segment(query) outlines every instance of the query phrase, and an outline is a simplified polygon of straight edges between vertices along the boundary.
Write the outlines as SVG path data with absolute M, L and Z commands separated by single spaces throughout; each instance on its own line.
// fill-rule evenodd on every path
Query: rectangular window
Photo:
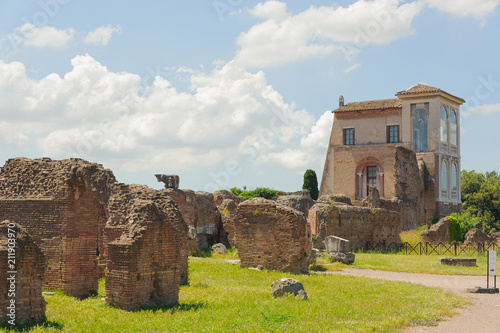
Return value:
M 400 142 L 399 135 L 399 125 L 389 125 L 391 126 L 387 126 L 387 143 L 396 143 Z
M 354 128 L 349 128 L 351 129 L 345 129 L 343 130 L 344 138 L 344 145 L 354 145 L 355 139 Z
M 368 166 L 367 169 L 367 193 L 369 193 L 370 186 L 371 187 L 377 187 L 377 167 L 375 166 Z

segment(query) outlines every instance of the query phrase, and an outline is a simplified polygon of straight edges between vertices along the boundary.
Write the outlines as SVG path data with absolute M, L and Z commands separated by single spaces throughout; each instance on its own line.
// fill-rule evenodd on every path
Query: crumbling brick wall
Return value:
M 276 200 L 277 203 L 283 205 L 288 206 L 292 208 L 301 211 L 306 217 L 310 208 L 315 203 L 310 194 L 310 190 L 301 190 L 301 191 L 286 193 L 279 196 Z
M 395 189 L 395 193 L 394 197 L 400 201 L 400 211 L 402 230 L 410 230 L 419 226 L 424 220 L 425 215 L 422 210 L 424 202 L 424 170 L 425 164 L 421 162 L 417 162 L 416 155 L 413 151 L 402 146 L 397 146 L 395 150 L 394 185 Z
M 109 195 L 114 189 L 115 179 L 112 173 L 98 164 L 91 163 L 78 159 L 55 161 L 47 158 L 31 160 L 24 157 L 8 160 L 0 172 L 0 219 L 12 219 L 20 221 L 39 245 L 44 253 L 47 261 L 44 288 L 58 288 L 68 294 L 77 296 L 86 294 L 98 289 L 97 249 L 104 246 L 101 236 L 106 222 L 106 202 Z
M 68 294 L 78 296 L 88 294 L 98 288 L 97 250 L 101 261 L 112 265 L 107 271 L 114 280 L 110 283 L 106 282 L 106 288 L 110 295 L 120 295 L 124 285 L 127 292 L 134 289 L 136 293 L 132 306 L 121 298 L 117 305 L 125 308 L 136 307 L 141 301 L 165 304 L 179 296 L 170 285 L 188 281 L 188 266 L 186 244 L 187 236 L 186 225 L 175 205 L 165 193 L 142 186 L 117 183 L 111 171 L 97 164 L 77 159 L 54 161 L 48 158 L 31 160 L 24 157 L 8 160 L 0 173 L 0 219 L 14 218 L 20 221 L 40 246 L 47 259 L 44 287 L 57 288 Z M 127 274 L 118 275 L 121 259 L 116 252 L 117 244 L 125 251 L 124 258 L 129 258 L 127 265 L 136 267 L 136 271 L 144 276 L 157 276 L 152 281 L 165 289 L 150 291 L 143 280 L 132 281 Z M 148 256 L 141 264 L 142 257 L 126 257 L 132 253 Z M 151 292 L 147 301 L 143 298 L 144 289 Z M 108 250 L 109 242 L 114 244 L 113 253 Z M 129 279 L 121 284 L 116 276 Z M 113 260 L 108 260 L 108 253 L 112 254 Z M 112 243 L 119 238 L 122 243 Z M 140 229 L 140 235 L 133 234 Z M 110 299 L 109 304 L 116 304 Z
M 273 201 L 260 198 L 255 198 L 239 203 L 235 213 L 235 240 L 238 247 L 238 253 L 241 260 L 241 267 L 255 267 L 261 265 L 268 269 L 294 273 L 307 273 L 311 248 L 311 240 L 310 227 L 303 213 L 285 206 L 280 205 Z
M 106 287 L 107 303 L 125 310 L 137 309 L 141 306 L 163 306 L 178 302 L 179 286 L 184 278 L 187 283 L 187 253 L 186 249 L 187 231 L 187 226 L 183 219 L 180 211 L 174 202 L 161 191 L 155 191 L 144 187 L 132 186 L 130 193 L 122 193 L 113 197 L 111 202 L 116 207 L 121 205 L 122 209 L 117 209 L 115 214 L 111 217 L 105 232 L 109 231 L 114 232 L 118 227 L 124 230 L 121 236 L 108 244 L 107 253 Z
M 367 242 L 374 243 L 382 242 L 400 244 L 399 234 L 401 230 L 399 214 L 385 209 L 357 207 L 341 203 L 316 203 L 309 211 L 308 220 L 311 225 L 311 232 L 323 240 L 328 236 L 335 236 L 349 240 L 351 248 L 364 248 Z
M 446 217 L 441 219 L 435 224 L 430 227 L 430 229 L 421 231 L 421 242 L 426 242 L 435 244 L 442 243 L 447 244 L 450 239 L 450 222 Z
M 42 282 L 44 271 L 44 256 L 41 250 L 27 231 L 16 223 L 7 220 L 0 223 L 0 323 L 21 324 L 28 322 L 36 322 L 41 320 L 45 317 L 46 303 L 42 295 Z
M 199 248 L 207 248 L 220 241 L 219 238 L 219 232 L 221 224 L 221 216 L 215 204 L 213 194 L 207 192 L 199 191 L 195 192 L 191 190 L 185 190 L 168 188 L 161 191 L 172 198 L 176 203 L 181 212 L 184 219 L 188 225 L 193 226 L 196 230 L 198 245 Z
M 221 217 L 221 224 L 219 230 L 219 242 L 223 243 L 225 246 L 230 247 L 236 246 L 234 236 L 234 214 L 239 203 L 240 203 L 246 200 L 243 197 L 234 195 L 234 194 L 226 190 L 220 190 L 213 193 L 215 205 L 216 205 Z

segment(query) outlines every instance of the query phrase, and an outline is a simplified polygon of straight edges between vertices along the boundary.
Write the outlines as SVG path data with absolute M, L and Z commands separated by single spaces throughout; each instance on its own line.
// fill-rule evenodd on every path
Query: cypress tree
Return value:
M 304 180 L 302 189 L 306 189 L 309 190 L 311 195 L 312 199 L 317 200 L 319 194 L 317 177 L 315 171 L 308 169 L 306 171 L 304 175 Z

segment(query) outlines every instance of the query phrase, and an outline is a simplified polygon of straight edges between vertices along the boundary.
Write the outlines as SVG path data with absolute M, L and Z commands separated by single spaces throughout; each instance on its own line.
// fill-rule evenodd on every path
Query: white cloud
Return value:
M 476 106 L 470 108 L 465 110 L 461 113 L 463 117 L 467 117 L 472 114 L 487 114 L 500 113 L 500 103 L 495 103 L 497 104 L 484 104 Z
M 471 16 L 482 21 L 483 25 L 486 21 L 486 16 L 494 12 L 496 8 L 500 5 L 500 0 L 419 0 L 421 1 L 429 6 L 450 14 L 457 17 L 462 17 Z
M 3 149 L 19 149 L 24 148 L 28 140 L 28 136 L 21 131 L 19 131 L 19 126 L 11 126 L 13 125 L 3 121 L 0 121 L 0 142 Z
M 269 1 L 257 4 L 249 13 L 265 21 L 251 27 L 247 32 L 240 34 L 237 40 L 239 47 L 235 60 L 237 64 L 249 67 L 259 67 L 274 66 L 303 59 L 331 54 L 337 51 L 344 52 L 346 57 L 350 57 L 366 46 L 372 44 L 386 44 L 413 33 L 411 26 L 412 21 L 420 11 L 422 6 L 418 1 L 399 5 L 399 0 L 378 0 L 370 1 L 360 0 L 347 7 L 338 7 L 332 6 L 312 7 L 296 15 L 288 14 L 285 2 Z
M 88 34 L 84 40 L 84 43 L 89 44 L 99 45 L 106 46 L 110 41 L 114 33 L 115 34 L 121 34 L 122 28 L 118 25 L 113 27 L 109 24 L 106 26 L 102 26 L 88 33 Z
M 166 78 L 157 76 L 151 86 L 141 87 L 141 77 L 133 74 L 112 72 L 88 55 L 72 58 L 73 69 L 63 76 L 51 74 L 39 80 L 28 78 L 23 64 L 16 62 L 8 64 L 0 61 L 0 129 L 17 128 L 15 132 L 8 132 L 0 140 L 7 143 L 38 146 L 42 156 L 57 158 L 79 157 L 100 162 L 118 170 L 145 171 L 168 167 L 175 170 L 213 166 L 231 159 L 239 160 L 242 165 L 261 164 L 284 165 L 291 169 L 302 167 L 307 161 L 322 159 L 325 152 L 317 148 L 328 143 L 326 129 L 328 122 L 324 115 L 316 124 L 313 116 L 305 110 L 297 110 L 294 104 L 285 102 L 280 94 L 269 85 L 263 71 L 251 73 L 231 62 L 210 73 L 182 70 L 190 75 L 191 93 L 177 91 Z M 326 140 L 316 147 L 313 140 Z M 15 127 L 16 123 L 24 123 L 24 127 Z
M 76 31 L 72 28 L 61 30 L 50 26 L 38 27 L 30 23 L 27 23 L 14 29 L 14 31 L 5 38 L 11 42 L 11 46 L 23 45 L 41 48 L 61 48 L 67 46 L 73 39 Z

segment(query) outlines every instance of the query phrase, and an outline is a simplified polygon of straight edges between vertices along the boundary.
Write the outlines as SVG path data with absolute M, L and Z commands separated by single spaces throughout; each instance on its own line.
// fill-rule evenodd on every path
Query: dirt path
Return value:
M 421 284 L 432 287 L 440 287 L 451 291 L 465 297 L 471 297 L 474 303 L 465 309 L 459 309 L 459 315 L 449 318 L 445 321 L 434 327 L 418 327 L 406 329 L 405 332 L 413 333 L 416 332 L 442 332 L 465 333 L 469 332 L 480 333 L 500 333 L 500 294 L 474 294 L 466 293 L 466 288 L 472 288 L 477 286 L 486 287 L 486 277 L 472 276 L 455 276 L 424 274 L 401 273 L 363 269 L 345 269 L 340 272 L 332 272 L 337 274 L 361 276 L 396 281 L 402 281 Z M 493 278 L 490 278 L 490 287 L 493 282 Z M 497 279 L 497 287 L 500 283 L 500 279 Z

